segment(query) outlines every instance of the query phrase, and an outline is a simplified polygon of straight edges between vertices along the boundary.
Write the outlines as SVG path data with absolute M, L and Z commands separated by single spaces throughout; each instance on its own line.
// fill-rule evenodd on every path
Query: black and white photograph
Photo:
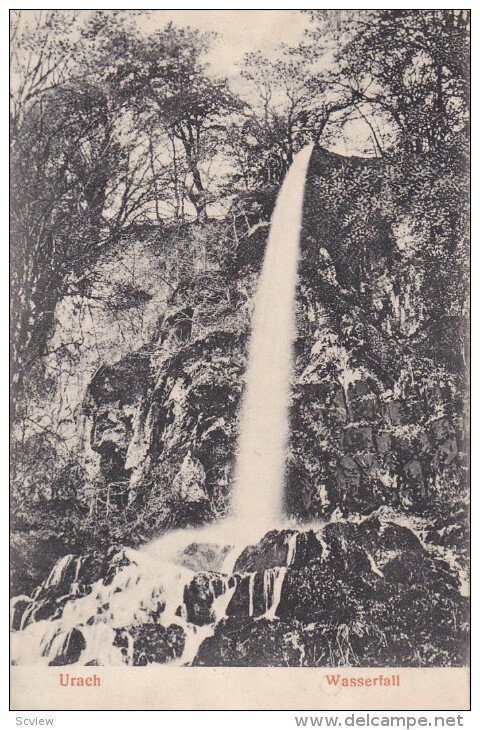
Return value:
M 364 707 L 361 687 L 397 706 L 410 669 L 458 670 L 451 694 L 468 710 L 470 543 L 470 173 L 470 11 L 457 9 L 273 10 L 25 10 L 10 10 L 10 326 L 11 548 L 10 623 L 12 694 L 20 710 L 30 702 L 24 671 L 42 675 L 62 710 L 62 689 L 95 710 L 95 691 L 108 694 L 108 668 L 128 669 L 134 683 L 144 670 L 181 671 L 187 684 L 197 668 L 216 668 L 226 677 L 237 668 L 317 670 L 326 688 L 355 694 L 357 706 Z M 160 707 L 176 708 L 173 690 Z

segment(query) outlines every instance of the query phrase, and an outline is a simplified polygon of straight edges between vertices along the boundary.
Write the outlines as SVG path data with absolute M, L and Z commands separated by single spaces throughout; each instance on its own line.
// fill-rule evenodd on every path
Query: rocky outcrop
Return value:
M 129 484 L 133 467 L 141 455 L 135 452 L 141 451 L 141 446 L 137 443 L 141 426 L 139 422 L 140 412 L 143 399 L 152 385 L 150 369 L 150 358 L 148 352 L 139 351 L 115 364 L 103 366 L 94 376 L 89 386 L 83 408 L 86 416 L 90 418 L 88 431 L 89 447 L 98 457 L 98 470 L 104 484 L 103 493 L 99 495 L 101 504 L 108 510 L 127 507 L 129 500 Z
M 66 605 L 91 593 L 93 586 L 100 584 L 104 586 L 111 585 L 118 573 L 128 566 L 132 565 L 133 561 L 126 550 L 113 547 L 105 555 L 99 552 L 84 556 L 68 555 L 57 562 L 48 576 L 33 592 L 31 597 L 26 596 L 18 597 L 12 601 L 12 629 L 17 630 L 26 628 L 33 623 L 46 619 L 55 620 L 61 616 Z M 106 607 L 99 607 L 98 613 L 102 613 Z
M 194 663 L 198 665 L 260 666 L 264 665 L 285 666 L 435 666 L 462 665 L 467 661 L 468 641 L 468 601 L 459 594 L 459 583 L 448 564 L 428 554 L 412 531 L 393 523 L 381 523 L 375 517 L 360 524 L 338 523 L 327 524 L 319 536 L 320 550 L 299 564 L 286 567 L 274 621 L 262 617 L 263 612 L 252 608 L 248 616 L 248 602 L 237 600 L 233 608 L 201 646 Z M 250 605 L 255 606 L 256 593 L 254 588 Z M 433 601 L 433 611 L 428 605 Z
M 218 568 L 220 552 L 218 546 L 197 542 L 189 545 L 155 574 L 141 552 L 117 550 L 104 558 L 71 556 L 56 566 L 46 581 L 29 597 L 21 597 L 13 607 L 12 627 L 19 636 L 47 617 L 52 629 L 40 643 L 40 651 L 50 664 L 109 662 L 112 650 L 118 651 L 117 661 L 137 666 L 172 661 L 212 666 L 331 666 L 341 664 L 355 666 L 454 666 L 466 664 L 468 646 L 468 600 L 464 597 L 458 567 L 445 559 L 439 549 L 421 541 L 422 526 L 406 526 L 401 515 L 383 512 L 365 519 L 332 521 L 304 530 L 292 529 L 274 530 L 240 552 L 230 573 Z M 197 566 L 211 562 L 208 570 L 183 568 L 181 562 L 198 554 Z M 78 624 L 71 627 L 71 616 L 77 616 Z M 130 622 L 117 626 L 130 615 Z
M 466 423 L 462 409 L 458 371 L 434 376 L 420 346 L 430 335 L 423 311 L 412 248 L 426 233 L 416 226 L 388 191 L 388 168 L 383 162 L 340 157 L 318 149 L 313 156 L 307 184 L 298 297 L 297 326 L 286 503 L 289 514 L 306 521 L 331 515 L 336 509 L 367 514 L 384 504 L 423 514 L 446 490 L 460 494 L 465 489 L 467 465 Z M 230 250 L 220 269 L 202 272 L 181 285 L 172 295 L 155 342 L 142 352 L 101 370 L 92 381 L 87 402 L 91 448 L 100 456 L 100 472 L 109 498 L 100 498 L 99 509 L 149 515 L 138 527 L 138 543 L 165 528 L 199 524 L 217 519 L 228 511 L 252 298 L 268 228 L 261 219 L 236 232 L 237 248 Z M 259 206 L 259 217 L 272 207 Z
M 140 540 L 151 531 L 153 537 L 161 528 L 200 524 L 222 515 L 228 509 L 230 476 L 237 435 L 236 416 L 241 390 L 245 356 L 248 299 L 252 281 L 248 282 L 248 293 L 241 294 L 233 283 L 219 273 L 212 272 L 195 277 L 189 285 L 179 288 L 173 296 L 155 343 L 148 350 L 101 370 L 92 382 L 85 404 L 88 425 L 85 430 L 89 448 L 99 456 L 97 489 L 101 499 L 95 505 L 103 516 L 107 510 L 116 513 L 125 510 L 148 512 L 148 524 L 142 524 Z

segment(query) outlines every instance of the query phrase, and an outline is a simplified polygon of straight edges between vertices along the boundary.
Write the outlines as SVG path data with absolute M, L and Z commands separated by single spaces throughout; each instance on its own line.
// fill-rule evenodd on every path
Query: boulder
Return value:
M 276 566 L 286 565 L 288 553 L 288 538 L 293 535 L 293 531 L 286 531 L 272 530 L 263 537 L 258 544 L 246 547 L 237 559 L 234 568 L 234 572 L 244 573 L 267 569 Z
M 203 543 L 191 542 L 182 552 L 178 557 L 181 565 L 195 571 L 220 571 L 227 555 L 232 547 L 228 545 L 214 545 L 207 543 Z
M 116 636 L 112 645 L 119 647 L 126 663 L 133 666 L 144 666 L 155 663 L 165 663 L 181 656 L 185 643 L 185 632 L 180 626 L 173 624 L 166 628 L 159 624 L 142 624 L 137 626 L 131 626 L 121 629 L 116 629 Z
M 374 517 L 363 521 L 359 526 L 359 539 L 363 548 L 368 551 L 379 568 L 400 554 L 410 554 L 412 560 L 425 556 L 425 550 L 421 542 L 412 530 L 392 522 L 382 523 Z

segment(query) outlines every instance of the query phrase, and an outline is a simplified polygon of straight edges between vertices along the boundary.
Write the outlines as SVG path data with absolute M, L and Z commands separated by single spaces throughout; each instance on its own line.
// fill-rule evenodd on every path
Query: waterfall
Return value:
M 265 612 L 263 617 L 272 620 L 276 618 L 276 612 L 280 602 L 283 583 L 287 569 L 284 565 L 283 567 L 276 567 L 266 570 L 264 574 L 264 596 Z
M 272 219 L 263 266 L 256 294 L 246 376 L 246 387 L 241 416 L 238 452 L 232 499 L 232 517 L 246 528 L 254 525 L 264 530 L 277 526 L 282 522 L 285 453 L 289 428 L 289 402 L 292 371 L 292 350 L 295 333 L 295 297 L 305 181 L 313 145 L 309 145 L 297 154 L 286 176 L 278 196 Z
M 67 554 L 55 565 L 50 574 L 47 580 L 46 587 L 56 586 L 61 582 L 68 568 L 72 562 L 76 558 L 71 554 Z
M 227 519 L 201 528 L 172 531 L 138 550 L 124 549 L 118 556 L 127 562 L 107 581 L 98 578 L 85 593 L 80 592 L 84 560 L 69 554 L 57 562 L 44 582 L 44 592 L 70 582 L 70 590 L 60 614 L 46 620 L 32 621 L 43 603 L 22 595 L 12 602 L 13 612 L 25 605 L 19 620 L 20 630 L 12 634 L 12 655 L 17 664 L 47 664 L 67 650 L 75 629 L 80 629 L 85 645 L 79 660 L 81 664 L 119 665 L 133 662 L 133 640 L 128 634 L 125 657 L 115 643 L 116 632 L 151 621 L 151 617 L 163 606 L 158 621 L 165 628 L 175 625 L 185 631 L 185 646 L 182 655 L 172 662 L 185 665 L 192 662 L 201 643 L 213 633 L 216 625 L 227 616 L 228 605 L 241 582 L 234 565 L 242 551 L 271 528 L 281 529 L 284 523 L 283 508 L 284 465 L 288 434 L 290 385 L 292 374 L 292 350 L 295 333 L 295 295 L 305 180 L 313 145 L 309 145 L 297 155 L 282 185 L 273 214 L 263 267 L 257 289 L 249 350 L 231 513 Z M 210 582 L 212 621 L 202 627 L 188 620 L 185 602 L 185 590 L 195 576 L 195 571 L 183 563 L 187 548 L 196 544 L 217 546 L 213 556 L 225 555 L 220 565 L 211 566 L 220 580 L 219 593 Z M 295 558 L 297 534 L 287 538 L 287 566 L 267 568 L 263 574 L 264 619 L 275 620 L 287 568 Z M 248 574 L 248 616 L 254 617 L 255 571 Z
M 296 556 L 297 547 L 298 533 L 293 533 L 287 540 L 286 544 L 287 546 L 287 552 L 286 565 L 291 566 Z

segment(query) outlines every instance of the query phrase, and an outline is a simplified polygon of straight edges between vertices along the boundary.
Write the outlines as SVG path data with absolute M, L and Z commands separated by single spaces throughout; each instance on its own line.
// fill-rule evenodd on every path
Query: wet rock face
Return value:
M 173 625 L 166 628 L 158 624 L 146 624 L 117 630 L 113 645 L 120 648 L 123 657 L 128 664 L 134 666 L 144 666 L 154 663 L 165 663 L 181 656 L 184 647 L 185 635 L 181 627 Z
M 241 553 L 235 564 L 234 571 L 240 573 L 262 571 L 279 566 L 301 564 L 321 555 L 321 546 L 312 530 L 299 533 L 294 530 L 275 530 L 266 534 L 257 545 L 249 546 Z
M 271 531 L 263 538 L 258 545 L 248 546 L 240 555 L 235 564 L 234 572 L 251 572 L 255 570 L 271 568 L 275 566 L 286 565 L 288 552 L 288 543 L 284 536 L 278 531 Z M 290 535 L 289 533 L 287 539 Z
M 101 580 L 105 586 L 111 585 L 117 573 L 132 562 L 125 550 L 118 550 L 112 547 L 105 555 L 98 552 L 85 556 L 68 555 L 59 560 L 45 580 L 32 593 L 32 597 L 21 597 L 13 602 L 12 630 L 24 629 L 33 622 L 49 619 L 53 620 L 61 617 L 64 607 L 68 603 L 89 595 L 94 584 Z
M 33 622 L 52 618 L 62 611 L 69 599 L 85 593 L 90 589 L 84 585 L 83 587 L 76 581 L 80 558 L 73 555 L 68 555 L 59 560 L 43 583 L 34 590 L 31 597 L 27 602 L 23 601 L 14 604 L 14 617 L 12 621 L 12 630 L 18 630 L 24 628 Z
M 198 573 L 184 591 L 184 602 L 186 609 L 186 616 L 188 621 L 199 626 L 212 623 L 214 619 L 212 608 L 215 598 L 221 595 L 225 589 L 225 581 L 219 574 L 211 573 Z
M 266 612 L 262 589 L 264 572 L 236 577 L 236 589 L 227 611 L 227 616 L 200 648 L 194 664 L 239 666 L 260 665 L 285 666 L 333 666 L 341 664 L 356 666 L 382 666 L 393 662 L 392 666 L 436 666 L 463 665 L 467 660 L 467 602 L 459 593 L 458 579 L 446 562 L 430 556 L 412 530 L 391 522 L 381 522 L 374 517 L 357 524 L 344 522 L 328 524 L 317 535 L 318 548 L 304 552 L 302 560 L 297 557 L 285 571 L 274 623 L 260 617 Z M 265 545 L 273 541 L 270 533 L 257 547 L 260 562 L 265 561 Z M 307 532 L 300 536 L 308 543 Z M 253 561 L 251 548 L 247 556 Z
M 16 631 L 20 630 L 22 623 L 22 619 L 27 609 L 32 602 L 31 598 L 27 596 L 18 596 L 12 600 L 11 608 L 10 627 L 12 631 Z
M 49 666 L 59 666 L 73 664 L 77 663 L 82 653 L 86 647 L 86 642 L 83 633 L 78 629 L 75 628 L 65 634 L 59 633 L 53 639 L 50 646 L 46 647 L 47 656 L 55 655 L 49 662 Z

